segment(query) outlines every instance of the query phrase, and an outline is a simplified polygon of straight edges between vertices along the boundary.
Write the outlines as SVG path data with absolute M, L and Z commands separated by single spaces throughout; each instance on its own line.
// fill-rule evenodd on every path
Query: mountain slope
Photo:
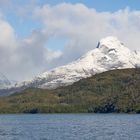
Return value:
M 46 72 L 34 78 L 33 80 L 15 84 L 15 86 L 13 86 L 7 89 L 0 90 L 0 94 L 3 95 L 11 94 L 11 93 L 22 90 L 29 87 L 34 87 L 46 89 L 54 89 L 58 87 L 70 85 L 80 80 L 81 79 L 89 77 L 98 73 L 115 69 L 136 68 L 140 67 L 140 52 L 134 51 L 129 50 L 126 46 L 115 37 L 110 36 L 100 40 L 96 48 L 95 49 L 90 51 L 77 60 L 73 62 L 63 66 L 61 66 Z
M 11 85 L 11 83 L 5 75 L 1 74 L 0 75 L 0 89 L 6 88 L 6 87 Z
M 23 83 L 23 85 L 30 87 L 49 88 L 56 88 L 62 86 L 69 85 L 79 80 L 84 78 L 89 77 L 95 74 L 114 69 L 134 68 L 140 66 L 140 53 L 136 51 L 134 52 L 131 51 L 122 44 L 117 38 L 113 37 L 108 37 L 103 39 L 98 43 L 98 44 L 97 48 L 88 52 L 88 53 L 83 56 L 77 60 L 67 65 L 55 68 L 55 69 L 48 71 L 38 76 L 31 81 Z
M 10 96 L 4 97 L 0 97 L 0 113 L 59 113 L 72 112 L 70 113 L 80 112 L 84 113 L 85 112 L 106 113 L 110 113 L 114 112 L 119 113 L 123 112 L 126 113 L 140 113 L 140 69 L 125 69 L 123 70 L 116 70 L 110 71 L 95 75 L 89 78 L 82 79 L 72 85 L 67 86 L 58 88 L 54 90 L 40 89 L 33 88 L 27 89 L 19 93 L 14 94 Z

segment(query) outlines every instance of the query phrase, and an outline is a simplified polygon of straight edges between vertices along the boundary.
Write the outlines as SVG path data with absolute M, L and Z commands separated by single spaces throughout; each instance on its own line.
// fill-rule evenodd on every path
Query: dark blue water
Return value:
M 136 115 L 114 114 L 51 114 L 47 115 L 43 114 L 40 114 L 36 115 L 0 115 L 0 140 L 140 140 L 140 115 Z

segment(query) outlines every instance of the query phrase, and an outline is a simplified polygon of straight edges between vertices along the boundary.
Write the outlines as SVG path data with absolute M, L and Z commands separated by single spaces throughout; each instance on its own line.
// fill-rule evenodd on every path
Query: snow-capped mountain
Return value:
M 5 75 L 1 74 L 0 75 L 0 89 L 6 88 L 6 87 L 11 85 L 11 83 Z
M 66 65 L 62 66 L 56 68 L 46 72 L 36 77 L 32 80 L 31 81 L 27 81 L 17 84 L 13 87 L 10 87 L 16 91 L 29 87 L 48 88 L 46 89 L 61 87 L 59 86 L 64 86 L 69 85 L 79 80 L 102 72 L 111 70 L 116 69 L 133 68 L 140 67 L 140 52 L 134 51 L 129 50 L 126 46 L 115 37 L 110 36 L 100 40 L 96 48 L 90 51 L 77 60 Z M 11 91 L 10 89 L 8 90 Z
M 64 66 L 61 66 L 46 72 L 36 77 L 31 81 L 26 82 L 22 83 L 22 85 L 42 88 L 55 88 L 61 86 L 65 86 L 73 83 L 83 78 L 89 77 L 95 74 L 114 69 L 134 68 L 140 66 L 140 53 L 136 51 L 132 51 L 125 47 L 123 43 L 121 42 L 115 37 L 110 36 L 100 40 L 96 48 L 95 49 L 90 51 L 77 60 Z

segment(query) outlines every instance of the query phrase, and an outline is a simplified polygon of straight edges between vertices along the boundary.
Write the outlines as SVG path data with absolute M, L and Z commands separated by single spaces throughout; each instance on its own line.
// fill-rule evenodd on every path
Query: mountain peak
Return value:
M 30 87 L 45 88 L 50 89 L 55 88 L 72 84 L 77 81 L 84 78 L 90 77 L 98 73 L 115 69 L 119 69 L 132 68 L 140 67 L 140 53 L 131 51 L 131 50 L 123 45 L 116 37 L 110 36 L 105 38 L 104 38 L 99 41 L 97 48 L 88 52 L 80 58 L 66 65 L 58 67 L 49 71 L 47 71 L 36 77 L 30 81 L 26 81 L 21 83 L 16 84 L 15 86 L 8 90 L 11 92 L 9 93 Z
M 6 86 L 9 86 L 11 84 L 7 77 L 1 73 L 0 74 L 0 88 L 2 88 Z
M 119 41 L 117 37 L 112 36 L 108 36 L 108 37 L 101 39 L 98 43 L 97 48 L 102 48 L 115 49 L 124 47 L 123 43 Z

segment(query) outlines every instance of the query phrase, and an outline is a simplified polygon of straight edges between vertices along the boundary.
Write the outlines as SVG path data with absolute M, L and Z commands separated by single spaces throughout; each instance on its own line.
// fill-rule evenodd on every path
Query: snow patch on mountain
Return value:
M 115 37 L 109 36 L 111 37 L 107 37 L 100 40 L 96 48 L 95 49 L 90 51 L 77 60 L 67 65 L 58 67 L 52 70 L 46 72 L 36 77 L 31 81 L 24 83 L 25 85 L 42 88 L 55 88 L 61 86 L 65 86 L 73 83 L 83 78 L 89 77 L 95 74 L 110 70 L 117 69 L 132 68 L 139 67 L 140 65 L 140 53 L 136 51 L 132 51 L 125 47 L 123 43 L 121 42 Z
M 0 89 L 6 88 L 11 85 L 11 83 L 5 75 L 1 74 L 0 75 Z
M 43 73 L 33 79 L 33 80 L 15 84 L 15 86 L 11 88 L 14 89 L 23 89 L 29 87 L 47 88 L 48 89 L 57 88 L 57 87 L 69 85 L 84 78 L 91 77 L 91 76 L 102 72 L 111 70 L 116 69 L 135 68 L 140 67 L 140 52 L 136 51 L 132 51 L 126 47 L 125 48 L 124 44 L 115 37 L 111 36 L 110 36 L 100 40 L 96 48 L 95 49 L 88 52 L 77 60 L 66 65 L 58 67 L 49 71 Z

